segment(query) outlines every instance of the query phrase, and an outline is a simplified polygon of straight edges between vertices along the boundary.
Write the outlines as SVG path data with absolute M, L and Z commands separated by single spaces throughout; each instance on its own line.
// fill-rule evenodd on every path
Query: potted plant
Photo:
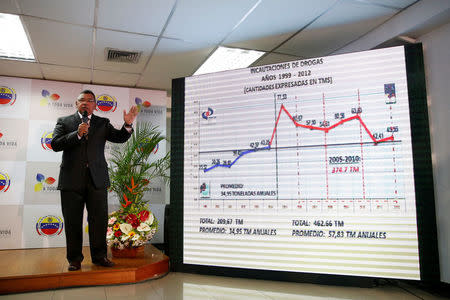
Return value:
M 169 179 L 167 172 L 170 166 L 170 154 L 168 153 L 162 158 L 154 160 L 150 159 L 152 154 L 160 142 L 165 139 L 157 129 L 157 127 L 147 123 L 138 123 L 135 130 L 129 140 L 124 144 L 113 147 L 111 153 L 112 157 L 109 162 L 109 171 L 111 183 L 110 188 L 117 196 L 121 205 L 120 209 L 109 214 L 107 234 L 107 242 L 112 251 L 113 256 L 120 257 L 132 257 L 143 251 L 143 246 L 153 237 L 157 230 L 158 223 L 148 206 L 148 199 L 144 199 L 144 193 L 149 190 L 148 186 L 154 179 L 159 178 L 167 183 Z

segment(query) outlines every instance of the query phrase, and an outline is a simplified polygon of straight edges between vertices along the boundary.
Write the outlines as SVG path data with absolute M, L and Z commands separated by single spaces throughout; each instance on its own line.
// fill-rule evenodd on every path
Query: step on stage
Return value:
M 80 286 L 89 286 L 130 283 L 134 283 L 145 280 L 158 278 L 166 274 L 169 270 L 169 258 L 154 246 L 150 245 L 146 245 L 144 253 L 140 258 L 111 258 L 116 266 L 109 268 L 93 265 L 90 258 L 89 247 L 83 247 L 84 260 L 81 266 L 81 270 L 69 272 L 67 269 L 69 264 L 66 259 L 66 248 L 21 249 L 19 250 L 0 250 L 0 294 L 24 292 Z

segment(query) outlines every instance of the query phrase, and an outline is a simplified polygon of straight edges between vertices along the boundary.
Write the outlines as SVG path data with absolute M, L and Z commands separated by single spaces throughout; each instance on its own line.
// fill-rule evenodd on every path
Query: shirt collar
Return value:
M 79 116 L 81 120 L 83 116 L 82 115 L 78 110 L 77 112 Z M 88 114 L 88 119 L 90 120 L 92 115 L 91 113 L 89 116 Z

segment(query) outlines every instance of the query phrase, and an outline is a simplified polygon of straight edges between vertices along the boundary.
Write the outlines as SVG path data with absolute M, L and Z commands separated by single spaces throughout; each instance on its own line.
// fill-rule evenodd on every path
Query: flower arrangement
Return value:
M 110 214 L 108 222 L 107 235 L 108 246 L 122 250 L 126 247 L 138 247 L 144 245 L 153 237 L 156 232 L 158 227 L 158 223 L 152 212 L 144 207 L 144 208 L 136 213 L 130 212 L 126 213 L 122 210 L 116 211 Z
M 145 192 L 149 190 L 148 184 L 156 178 L 162 178 L 167 184 L 168 180 L 167 170 L 169 169 L 170 156 L 168 152 L 163 158 L 153 160 L 150 156 L 161 141 L 164 140 L 157 128 L 145 123 L 141 124 L 138 123 L 135 130 L 129 140 L 122 146 L 118 145 L 112 149 L 109 170 L 111 182 L 110 190 L 115 192 L 119 199 L 121 205 L 120 209 L 109 214 L 107 233 L 107 242 L 110 247 L 121 250 L 125 248 L 144 246 L 155 234 L 158 227 L 158 223 L 155 217 L 150 210 L 147 204 L 148 200 L 144 198 Z

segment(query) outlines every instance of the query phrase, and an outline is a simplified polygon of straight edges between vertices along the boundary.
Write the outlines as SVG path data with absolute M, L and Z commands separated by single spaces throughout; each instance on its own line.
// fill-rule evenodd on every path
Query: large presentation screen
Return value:
M 183 264 L 265 270 L 411 279 L 420 279 L 419 254 L 415 190 L 405 52 L 403 46 L 377 50 L 295 61 L 190 77 L 185 79 L 184 138 Z

